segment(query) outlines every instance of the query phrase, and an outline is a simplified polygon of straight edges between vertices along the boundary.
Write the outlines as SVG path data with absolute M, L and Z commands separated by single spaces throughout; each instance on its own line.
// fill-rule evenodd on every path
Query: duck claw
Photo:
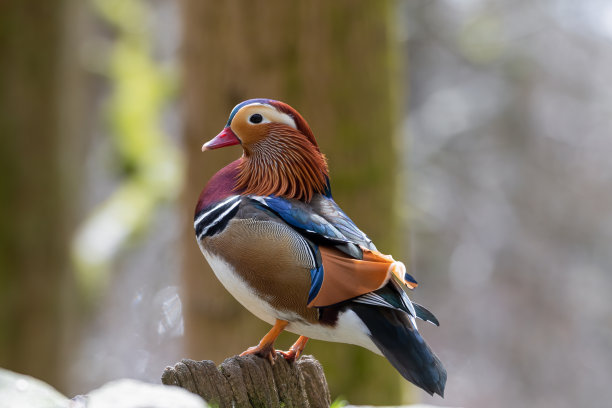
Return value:
M 279 354 L 287 361 L 291 363 L 298 359 L 301 355 L 301 351 L 298 351 L 291 349 L 287 351 L 278 351 Z
M 276 351 L 271 344 L 267 344 L 262 346 L 261 345 L 250 347 L 246 350 L 240 354 L 240 356 L 253 355 L 266 359 L 273 365 L 276 357 Z
M 304 336 L 300 336 L 296 342 L 292 345 L 288 351 L 278 351 L 284 357 L 287 362 L 293 362 L 298 359 L 301 355 L 308 340 L 308 338 Z

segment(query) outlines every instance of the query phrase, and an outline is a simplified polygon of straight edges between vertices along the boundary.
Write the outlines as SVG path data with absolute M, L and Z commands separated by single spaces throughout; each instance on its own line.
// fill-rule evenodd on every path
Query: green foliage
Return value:
M 146 28 L 146 8 L 141 0 L 128 1 L 118 0 L 93 0 L 94 8 L 102 19 L 116 30 L 116 38 L 110 55 L 106 72 L 113 88 L 108 104 L 109 133 L 122 169 L 120 184 L 111 196 L 98 206 L 82 225 L 75 239 L 73 247 L 73 258 L 77 268 L 77 278 L 84 295 L 88 298 L 103 290 L 109 278 L 110 264 L 128 240 L 149 223 L 158 205 L 162 202 L 176 197 L 182 184 L 182 158 L 179 151 L 164 133 L 159 125 L 159 118 L 174 89 L 174 76 L 162 70 L 151 56 L 150 34 Z
M 330 408 L 340 408 L 344 407 L 348 405 L 348 401 L 345 400 L 343 396 L 339 396 L 334 400 L 330 406 Z

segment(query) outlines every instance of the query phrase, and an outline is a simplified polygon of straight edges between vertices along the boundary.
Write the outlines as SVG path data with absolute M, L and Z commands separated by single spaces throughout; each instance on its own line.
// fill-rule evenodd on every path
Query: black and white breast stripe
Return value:
M 197 239 L 199 240 L 208 235 L 213 235 L 223 229 L 238 210 L 241 200 L 241 196 L 238 195 L 234 195 L 212 206 L 212 208 L 207 208 L 197 215 L 194 222 L 194 227 Z

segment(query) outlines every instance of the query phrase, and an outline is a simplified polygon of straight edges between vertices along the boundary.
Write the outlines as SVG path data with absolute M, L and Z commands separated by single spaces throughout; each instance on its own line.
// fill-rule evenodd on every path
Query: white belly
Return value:
M 214 272 L 217 278 L 233 297 L 248 310 L 264 321 L 272 325 L 274 324 L 277 318 L 277 314 L 270 304 L 257 295 L 253 289 L 235 272 L 231 266 L 221 258 L 210 253 L 200 246 L 201 250 Z
M 377 353 L 381 354 L 368 335 L 369 331 L 365 325 L 353 311 L 347 310 L 339 315 L 337 323 L 334 327 L 304 322 L 294 313 L 278 311 L 273 308 L 270 303 L 263 299 L 233 270 L 232 266 L 219 257 L 210 253 L 200 246 L 202 252 L 219 280 L 235 299 L 256 316 L 272 326 L 276 319 L 286 320 L 290 324 L 286 327 L 287 331 L 314 339 L 358 345 Z
M 382 355 L 382 354 L 370 338 L 368 329 L 354 311 L 348 310 L 339 314 L 337 323 L 334 327 L 322 325 L 318 325 L 307 324 L 300 322 L 291 322 L 286 328 L 286 330 L 296 334 L 305 336 L 313 339 L 357 345 L 365 348 L 377 354 Z

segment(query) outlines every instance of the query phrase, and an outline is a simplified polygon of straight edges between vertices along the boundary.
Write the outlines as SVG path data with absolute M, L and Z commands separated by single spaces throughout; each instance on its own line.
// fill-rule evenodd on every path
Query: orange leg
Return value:
M 273 346 L 274 342 L 279 335 L 288 324 L 288 322 L 283 320 L 277 319 L 274 325 L 270 331 L 264 336 L 257 346 L 251 347 L 247 349 L 247 350 L 240 354 L 240 356 L 244 356 L 250 354 L 254 354 L 267 359 L 273 364 L 276 356 L 276 352 Z
M 292 362 L 299 358 L 301 355 L 309 338 L 301 335 L 298 339 L 291 347 L 288 352 L 279 351 L 287 361 Z

